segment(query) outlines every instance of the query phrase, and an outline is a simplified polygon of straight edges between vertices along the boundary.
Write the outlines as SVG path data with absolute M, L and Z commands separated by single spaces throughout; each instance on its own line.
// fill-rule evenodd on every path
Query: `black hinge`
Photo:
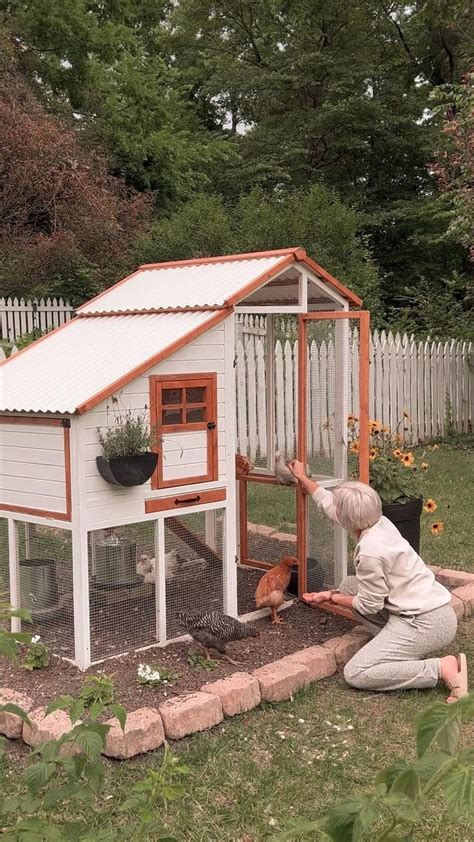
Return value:
M 71 424 L 70 419 L 62 419 L 62 426 L 65 428 L 70 428 Z
M 216 429 L 216 423 L 214 422 L 208 422 L 207 424 L 207 428 L 208 430 L 212 430 Z

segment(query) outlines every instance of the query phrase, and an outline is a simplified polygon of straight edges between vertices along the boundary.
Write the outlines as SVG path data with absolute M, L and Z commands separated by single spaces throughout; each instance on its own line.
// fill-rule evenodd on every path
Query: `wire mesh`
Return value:
M 296 494 L 294 486 L 290 487 L 260 483 L 247 482 L 247 557 L 251 560 L 277 564 L 284 555 L 297 555 Z
M 280 306 L 284 307 L 291 306 L 298 306 L 300 302 L 300 285 L 299 281 L 300 275 L 296 272 L 290 272 L 273 280 L 252 294 L 242 302 L 240 306 Z
M 307 454 L 310 473 L 320 479 L 345 479 L 347 475 L 348 433 L 348 420 L 351 403 L 351 362 L 353 349 L 349 324 L 346 320 L 323 319 L 307 322 L 308 361 L 307 370 Z
M 346 575 L 346 563 L 347 535 L 345 531 L 331 520 L 322 512 L 316 508 L 312 500 L 307 500 L 310 508 L 308 515 L 307 571 L 307 590 L 313 592 L 338 587 L 342 578 Z
M 166 639 L 172 639 L 185 633 L 176 616 L 179 611 L 195 611 L 224 610 L 224 574 L 225 518 L 225 509 L 207 511 L 165 518 L 166 617 Z
M 8 533 L 8 520 L 5 518 L 0 518 L 0 599 L 6 602 L 10 602 L 9 571 L 9 556 Z
M 30 624 L 22 621 L 23 627 L 39 635 L 53 653 L 65 657 L 74 658 L 74 624 L 72 539 L 70 530 L 24 522 L 16 522 L 17 536 L 20 591 L 20 606 L 30 611 L 32 620 Z
M 94 661 L 156 643 L 158 637 L 158 615 L 155 582 L 157 577 L 155 528 L 156 520 L 139 523 L 123 525 L 108 529 L 91 531 L 88 535 L 91 657 Z

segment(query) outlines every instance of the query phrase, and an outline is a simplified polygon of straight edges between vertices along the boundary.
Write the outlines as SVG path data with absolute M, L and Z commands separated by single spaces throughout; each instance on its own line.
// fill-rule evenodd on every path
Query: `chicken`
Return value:
M 276 451 L 275 456 L 275 475 L 277 479 L 279 484 L 284 485 L 290 485 L 295 483 L 296 481 L 286 464 L 286 463 L 280 451 Z
M 257 609 L 268 607 L 271 609 L 271 621 L 275 624 L 280 624 L 284 621 L 277 615 L 277 610 L 282 604 L 284 600 L 284 592 L 288 587 L 291 575 L 291 568 L 298 565 L 298 559 L 293 556 L 285 556 L 278 565 L 267 571 L 260 580 L 256 589 L 255 598 Z
M 155 583 L 155 558 L 150 558 L 147 554 L 142 554 L 136 565 L 136 570 L 137 574 L 142 576 L 144 583 Z M 179 569 L 180 561 L 177 549 L 174 549 L 165 554 L 165 562 L 166 578 L 169 579 L 174 577 L 177 573 Z
M 236 454 L 235 460 L 236 468 L 236 473 L 237 477 L 243 475 L 248 475 L 253 470 L 254 466 L 252 462 L 246 457 L 240 454 Z
M 181 611 L 177 613 L 176 618 L 196 642 L 200 643 L 205 649 L 207 659 L 210 659 L 209 649 L 215 649 L 224 656 L 226 660 L 235 666 L 241 665 L 229 657 L 226 651 L 226 645 L 231 642 L 252 637 L 259 637 L 260 633 L 253 626 L 244 624 L 234 618 L 216 610 L 210 611 L 197 611 L 191 612 Z

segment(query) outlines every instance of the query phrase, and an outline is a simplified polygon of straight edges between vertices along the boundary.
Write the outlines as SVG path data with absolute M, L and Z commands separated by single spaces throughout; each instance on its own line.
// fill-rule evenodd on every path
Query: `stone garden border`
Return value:
M 223 679 L 204 684 L 199 691 L 178 695 L 167 700 L 157 708 L 145 707 L 129 712 L 124 733 L 115 717 L 106 722 L 110 726 L 103 755 L 111 758 L 126 759 L 160 747 L 166 739 L 177 740 L 220 724 L 225 717 L 231 717 L 256 708 L 263 702 L 277 702 L 290 699 L 297 691 L 308 687 L 311 683 L 330 676 L 350 660 L 369 638 L 363 626 L 355 626 L 352 632 L 330 639 L 323 644 L 305 648 L 252 671 L 252 673 L 237 672 Z M 45 707 L 35 709 L 32 699 L 11 689 L 0 688 L 0 703 L 14 702 L 28 712 L 31 724 L 27 727 L 15 714 L 0 712 L 0 733 L 11 739 L 21 739 L 30 746 L 36 746 L 49 739 L 61 737 L 73 727 L 67 713 L 59 710 L 45 717 Z M 454 570 L 431 567 L 438 581 L 452 590 L 452 604 L 458 619 L 466 619 L 474 613 L 474 574 Z

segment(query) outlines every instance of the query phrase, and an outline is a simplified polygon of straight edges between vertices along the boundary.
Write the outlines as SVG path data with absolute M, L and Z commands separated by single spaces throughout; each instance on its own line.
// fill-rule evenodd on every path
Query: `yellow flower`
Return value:
M 426 471 L 429 467 L 429 464 L 425 462 L 422 462 L 420 466 L 422 470 Z
M 382 433 L 386 434 L 390 432 L 390 428 L 386 425 L 382 425 L 382 429 L 381 427 Z
M 402 451 L 398 448 L 397 448 L 393 450 L 392 453 L 395 458 L 400 459 L 403 455 Z
M 424 511 L 428 513 L 432 513 L 436 511 L 437 507 L 438 507 L 436 501 L 431 498 L 426 501 L 424 508 Z
M 372 461 L 376 459 L 379 453 L 379 448 L 373 447 L 372 447 L 369 452 L 369 460 Z
M 407 452 L 402 454 L 401 459 L 402 464 L 406 467 L 411 467 L 414 461 L 414 454 L 411 452 Z
M 404 439 L 399 433 L 397 433 L 393 435 L 393 442 L 398 445 L 403 443 Z
M 360 441 L 356 440 L 352 442 L 349 447 L 350 452 L 355 454 L 359 453 L 359 442 Z
M 443 532 L 444 528 L 444 523 L 442 522 L 435 522 L 437 523 L 433 523 L 431 527 L 431 531 L 433 535 L 439 535 Z
M 358 420 L 358 417 L 354 415 L 352 413 L 348 415 L 347 422 L 348 426 L 353 427 Z
M 409 413 L 405 410 L 403 410 L 403 417 L 409 420 L 411 420 L 411 417 Z

